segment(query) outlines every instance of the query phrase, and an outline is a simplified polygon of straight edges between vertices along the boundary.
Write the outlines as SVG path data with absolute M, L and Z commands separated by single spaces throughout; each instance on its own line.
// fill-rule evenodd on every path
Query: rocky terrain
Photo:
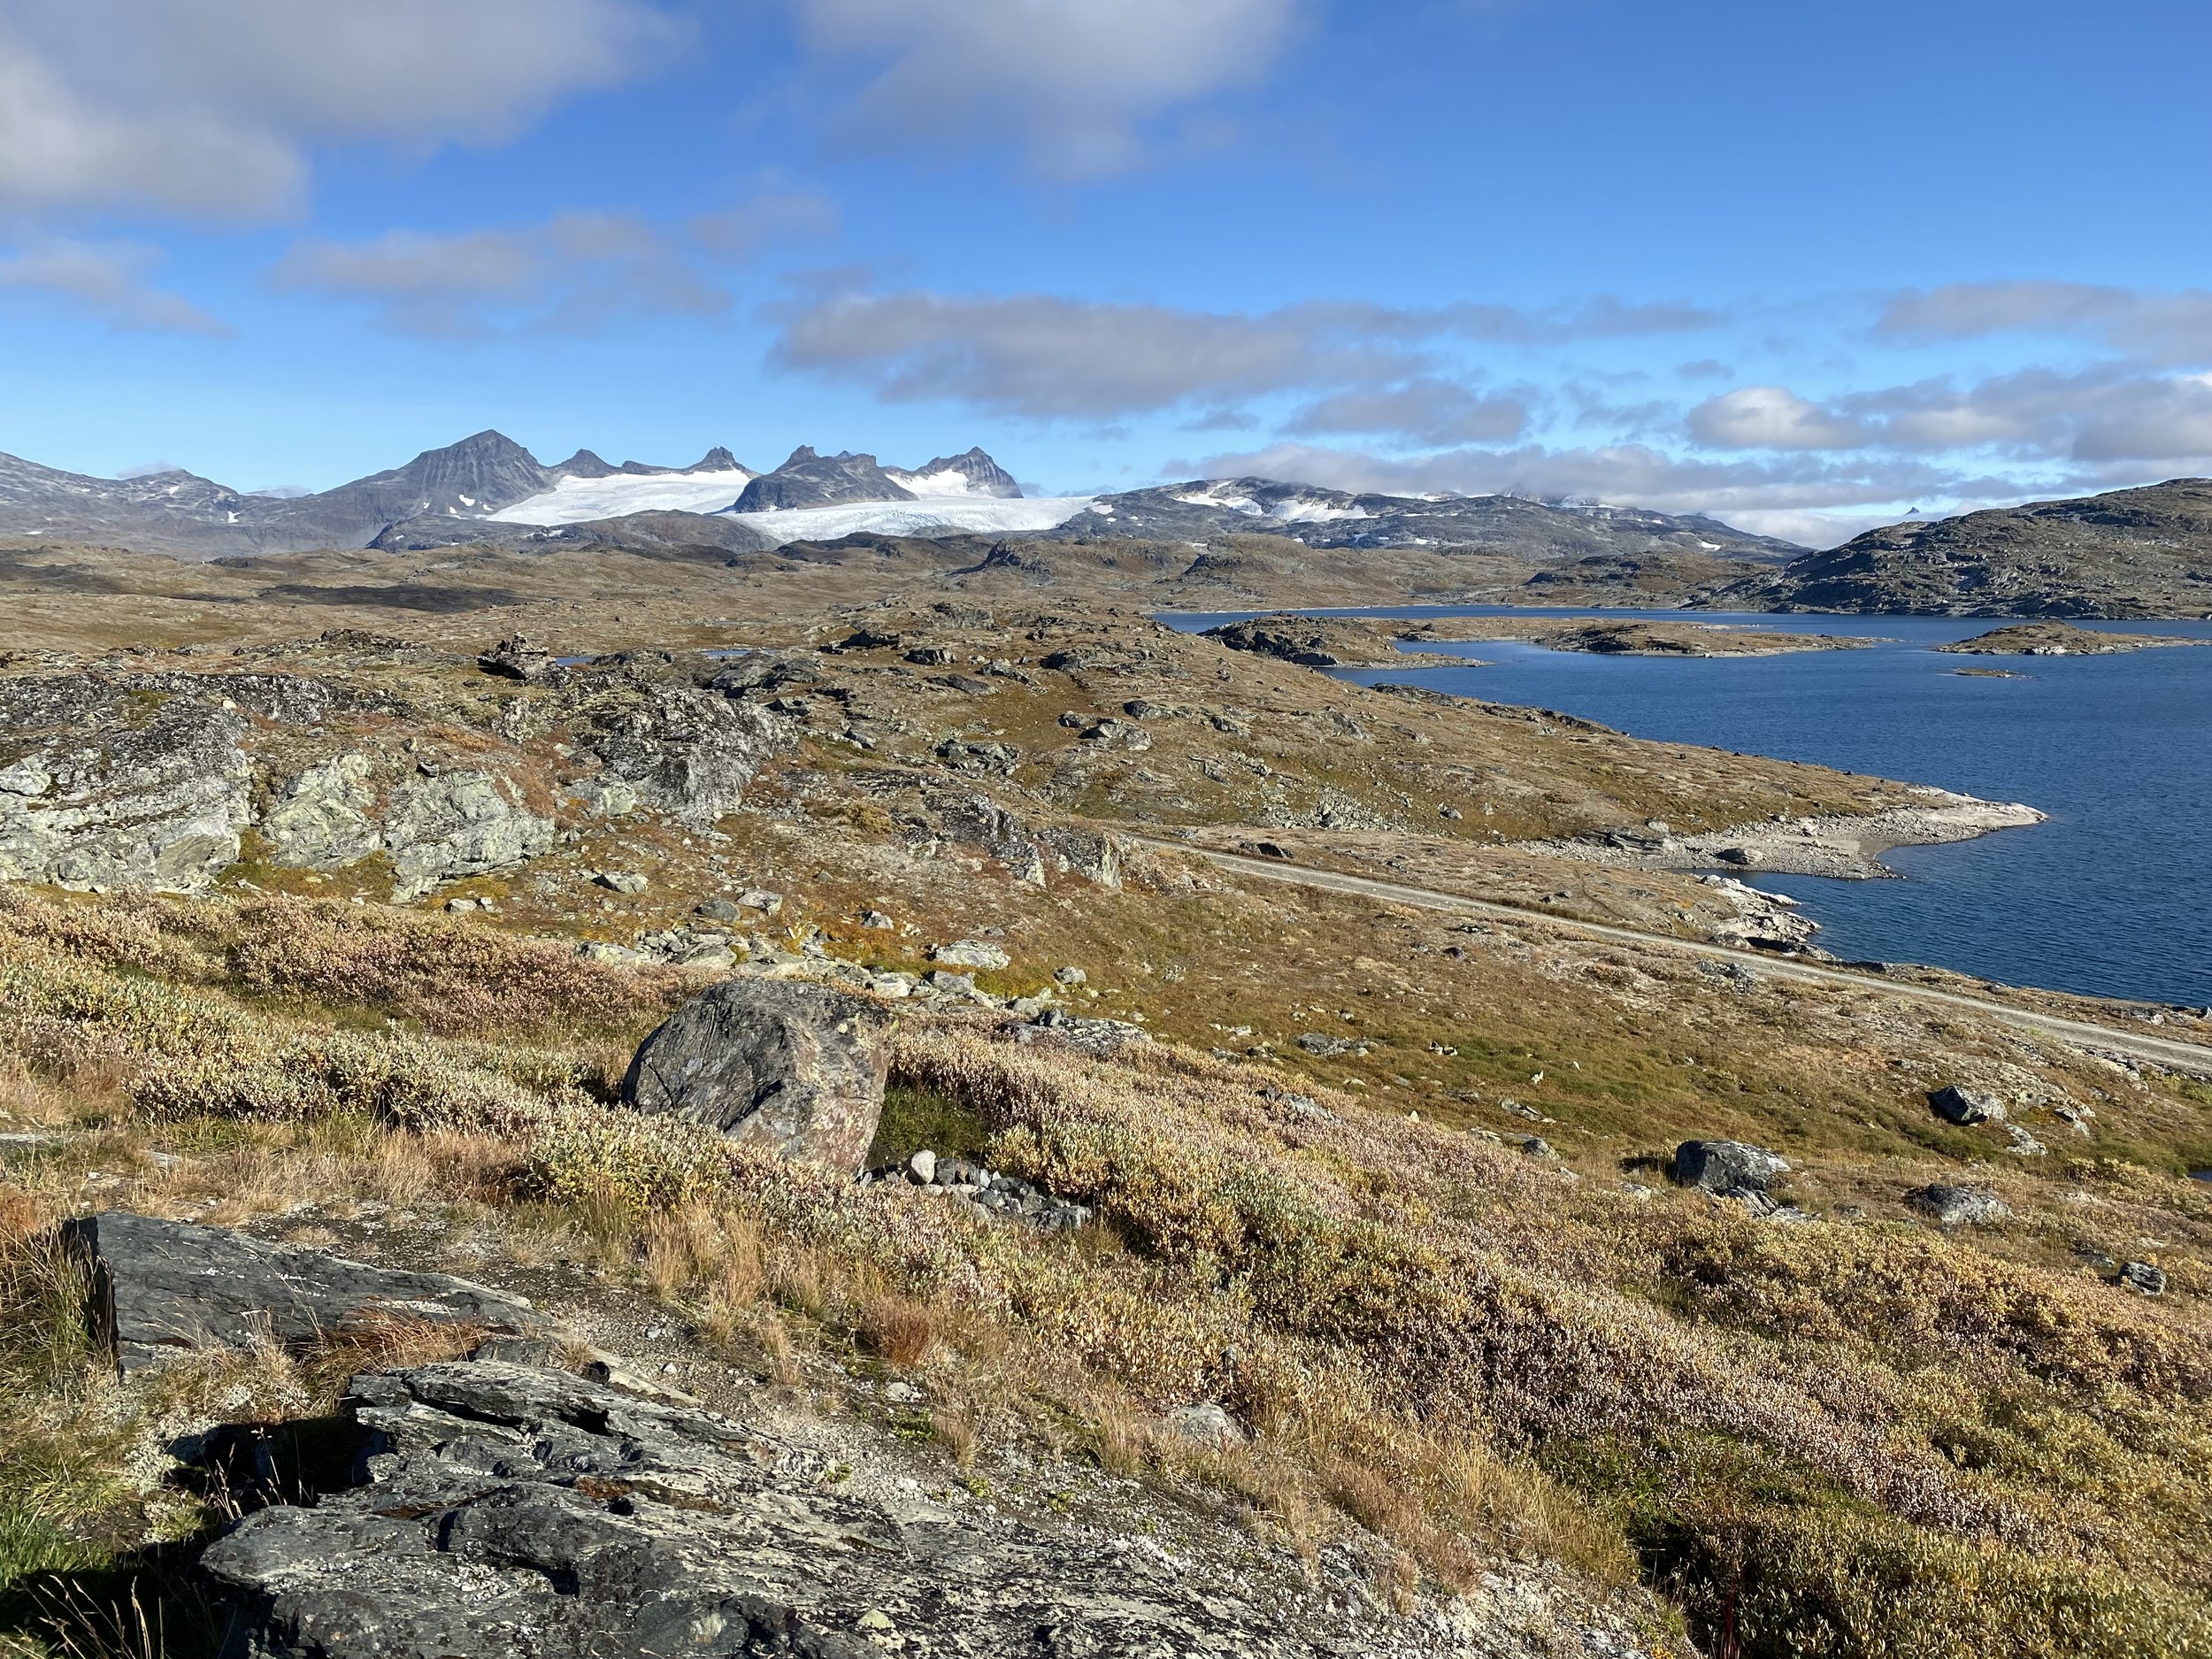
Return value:
M 2014 655 L 2041 656 L 2110 655 L 2147 649 L 2205 645 L 2212 641 L 2082 628 L 2064 621 L 2052 620 L 2007 626 L 1969 639 L 1937 645 L 1932 649 L 1945 653 L 1985 656 Z
M 592 549 L 351 555 L 207 565 L 21 550 L 0 579 L 0 1635 L 27 1653 L 514 1651 L 1147 1653 L 2048 1655 L 2204 1652 L 2212 1236 L 2212 1015 L 2001 987 L 1909 964 L 1837 965 L 1760 868 L 1872 875 L 1882 847 L 2033 822 L 2032 807 L 1627 736 L 1563 715 L 1342 680 L 1302 655 L 1399 654 L 1394 624 L 1287 617 L 1194 635 L 977 550 L 887 540 L 738 557 Z M 1038 544 L 1065 570 L 1165 571 L 1166 549 L 1140 541 Z
M 2212 615 L 2212 480 L 2183 479 L 2145 488 L 1890 526 L 1864 533 L 1835 549 L 1799 557 L 1778 573 L 1739 581 L 1705 601 L 1717 608 L 1903 614 L 2099 618 L 2194 618 Z

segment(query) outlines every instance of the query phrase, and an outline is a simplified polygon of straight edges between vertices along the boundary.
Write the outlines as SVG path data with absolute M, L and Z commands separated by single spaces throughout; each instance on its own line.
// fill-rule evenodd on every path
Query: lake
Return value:
M 1639 736 L 1793 759 L 2032 805 L 2051 815 L 2047 824 L 1946 846 L 1895 849 L 1882 860 L 1901 880 L 1849 881 L 1760 872 L 1754 885 L 1797 898 L 1823 929 L 1819 943 L 1843 957 L 1924 962 L 2008 983 L 2200 1006 L 2212 1001 L 2212 649 L 2151 649 L 2103 657 L 1977 657 L 1937 654 L 1929 648 L 2000 626 L 2000 618 L 1892 618 L 1416 606 L 1331 612 L 1397 618 L 1531 615 L 1740 623 L 1777 631 L 1884 636 L 1872 649 L 1737 659 L 1607 657 L 1494 641 L 1421 649 L 1481 658 L 1486 665 L 1339 671 L 1339 677 L 1367 684 L 1386 680 L 1578 715 Z M 2090 623 L 2099 628 L 2212 639 L 2212 622 Z M 1200 629 L 1255 613 L 1163 618 L 1176 628 Z M 2026 679 L 1962 677 L 1957 669 L 2001 666 Z

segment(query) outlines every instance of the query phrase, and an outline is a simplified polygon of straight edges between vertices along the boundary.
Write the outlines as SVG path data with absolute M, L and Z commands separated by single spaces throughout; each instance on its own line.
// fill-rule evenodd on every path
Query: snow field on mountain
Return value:
M 672 511 L 713 514 L 730 508 L 754 475 L 741 469 L 650 475 L 616 474 L 598 479 L 562 478 L 552 489 L 488 515 L 493 521 L 541 526 L 575 524 L 646 511 Z
M 1014 499 L 979 496 L 951 496 L 934 501 L 851 503 L 728 515 L 761 533 L 777 545 L 797 541 L 828 540 L 856 533 L 931 536 L 967 531 L 983 534 L 1035 532 L 1054 528 L 1088 508 L 1095 498 L 1087 496 Z

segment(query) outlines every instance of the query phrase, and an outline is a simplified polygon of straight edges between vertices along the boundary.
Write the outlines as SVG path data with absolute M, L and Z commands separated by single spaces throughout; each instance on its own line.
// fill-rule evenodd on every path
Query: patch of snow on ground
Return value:
M 1175 496 L 1176 500 L 1186 504 L 1205 507 L 1221 507 L 1252 516 L 1260 516 L 1263 511 L 1257 503 L 1249 497 L 1239 495 L 1222 495 L 1210 491 Z
M 926 501 L 855 503 L 726 515 L 758 531 L 778 546 L 790 541 L 830 540 L 859 533 L 897 535 L 935 536 L 970 532 L 984 534 L 1036 532 L 1056 527 L 1093 505 L 1094 496 L 1024 499 L 972 496 Z
M 618 473 L 597 479 L 562 477 L 552 489 L 488 515 L 494 521 L 539 526 L 574 524 L 647 511 L 664 511 L 716 513 L 731 508 L 753 475 L 741 469 L 639 476 Z
M 1287 522 L 1313 522 L 1369 518 L 1375 516 L 1366 509 L 1357 506 L 1340 506 L 1306 498 L 1290 498 L 1277 503 L 1271 511 L 1271 516 Z

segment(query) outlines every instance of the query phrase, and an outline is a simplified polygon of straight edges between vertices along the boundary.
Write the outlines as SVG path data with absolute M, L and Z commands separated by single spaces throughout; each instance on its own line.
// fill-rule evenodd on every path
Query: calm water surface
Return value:
M 1572 713 L 1642 737 L 1779 757 L 2032 804 L 2051 815 L 2047 824 L 1947 846 L 1895 849 L 1883 860 L 1902 880 L 1854 881 L 1760 873 L 1755 885 L 1798 898 L 1823 928 L 1820 943 L 1845 957 L 1927 962 L 2008 982 L 2202 1006 L 2212 1002 L 2212 649 L 2152 649 L 2108 657 L 1969 657 L 1932 653 L 1930 647 L 1999 626 L 1996 619 L 1403 607 L 1356 612 L 1394 618 L 1517 614 L 1735 622 L 1780 631 L 1885 637 L 1872 649 L 1742 659 L 1603 657 L 1494 641 L 1423 649 L 1482 658 L 1486 665 L 1344 671 L 1363 684 L 1386 680 Z M 2212 639 L 2212 621 L 2092 624 L 2091 626 Z M 2005 667 L 2026 679 L 1964 677 L 1957 669 Z M 1206 628 L 1231 616 L 1166 618 L 1179 628 Z

